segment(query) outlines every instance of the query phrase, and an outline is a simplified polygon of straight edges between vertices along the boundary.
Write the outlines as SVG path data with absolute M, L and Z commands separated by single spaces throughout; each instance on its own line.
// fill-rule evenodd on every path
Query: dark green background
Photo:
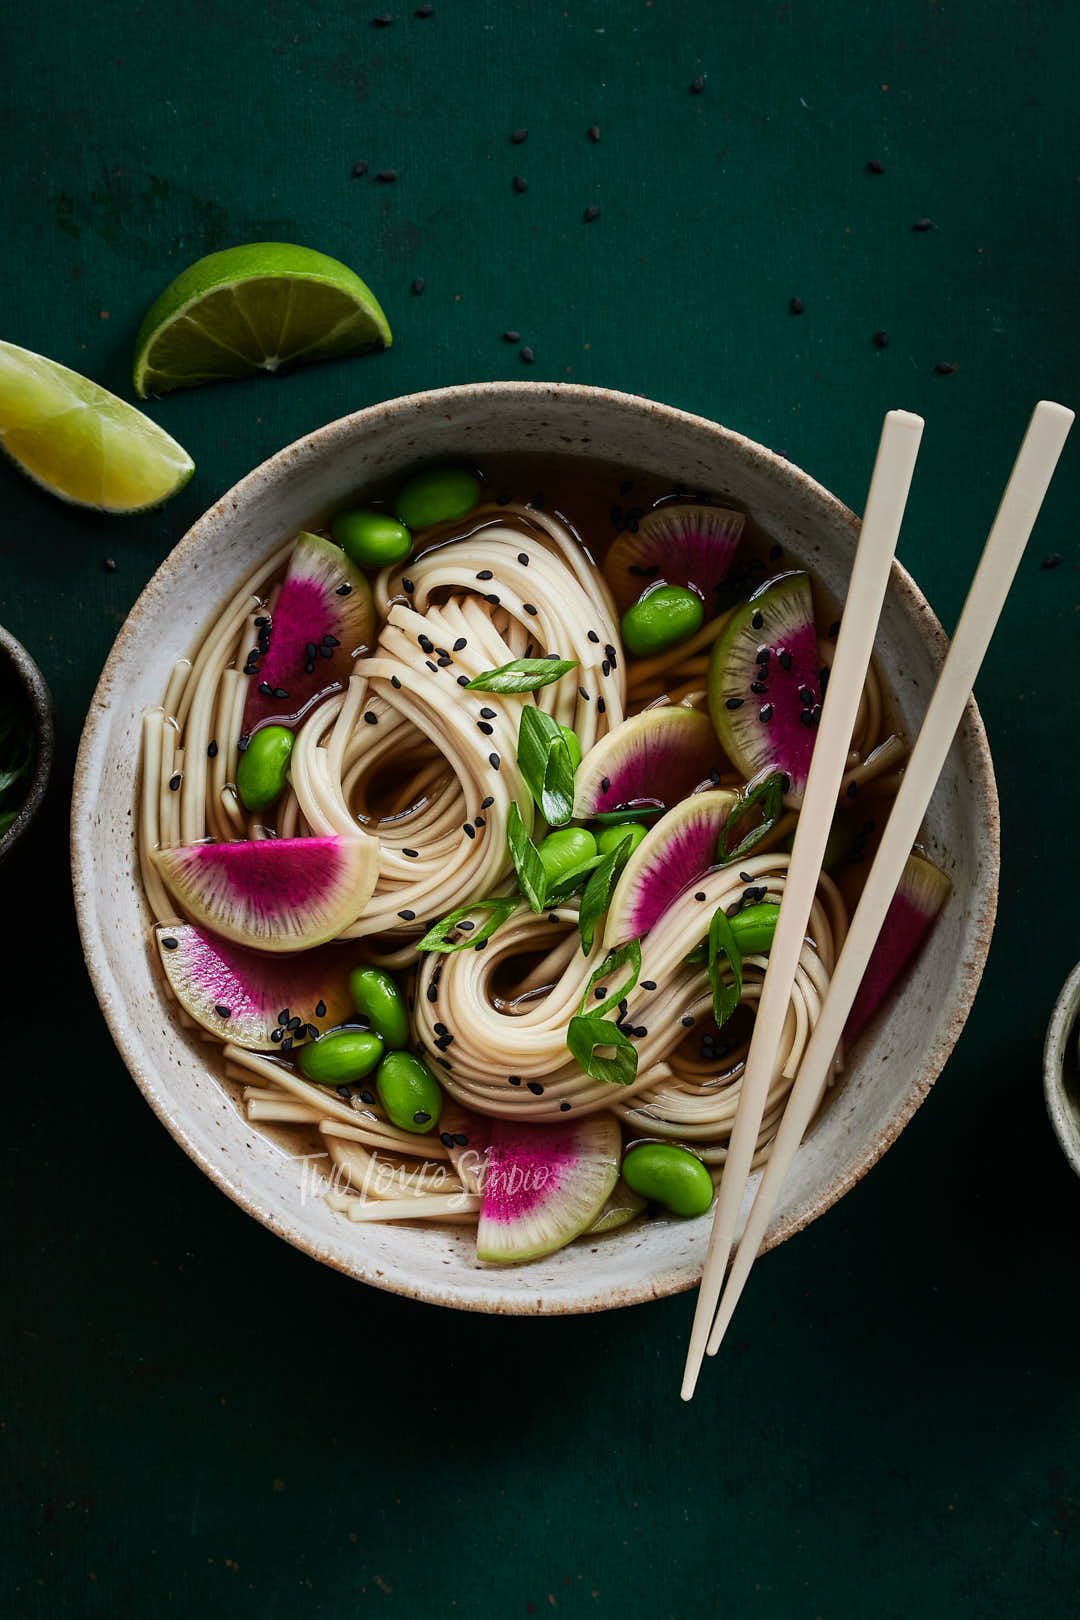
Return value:
M 204 252 L 261 236 L 299 240 L 345 258 L 373 283 L 397 335 L 389 354 L 175 396 L 150 407 L 199 462 L 188 489 L 160 513 L 117 521 L 71 512 L 4 473 L 0 616 L 37 655 L 56 697 L 61 751 L 54 794 L 31 855 L 0 875 L 6 920 L 4 1317 L 3 1612 L 10 1615 L 467 1616 L 755 1617 L 1062 1616 L 1076 1613 L 1080 1506 L 1076 1185 L 1042 1114 L 1039 1048 L 1052 999 L 1078 953 L 1075 820 L 1064 790 L 1076 782 L 1080 442 L 1070 444 L 978 689 L 1003 788 L 1004 844 L 1000 924 L 976 1011 L 936 1091 L 886 1160 L 828 1216 L 764 1262 L 692 1409 L 676 1399 L 690 1299 L 580 1320 L 497 1320 L 451 1314 L 371 1291 L 320 1268 L 248 1219 L 195 1170 L 153 1119 L 112 1048 L 82 967 L 69 898 L 65 821 L 74 748 L 93 685 L 118 626 L 152 570 L 194 517 L 253 464 L 313 427 L 370 402 L 441 383 L 521 375 L 611 384 L 709 414 L 785 452 L 859 508 L 884 408 L 923 412 L 927 427 L 901 553 L 950 625 L 1032 404 L 1043 394 L 1077 405 L 1080 12 L 1071 0 L 843 0 L 769 5 L 743 0 L 440 0 L 427 22 L 400 8 L 388 30 L 341 0 L 17 5 L 0 6 L 2 334 L 128 392 L 132 337 L 141 311 L 173 273 Z M 395 186 L 349 178 L 359 157 L 399 172 Z M 536 349 L 531 372 L 499 335 L 508 326 Z

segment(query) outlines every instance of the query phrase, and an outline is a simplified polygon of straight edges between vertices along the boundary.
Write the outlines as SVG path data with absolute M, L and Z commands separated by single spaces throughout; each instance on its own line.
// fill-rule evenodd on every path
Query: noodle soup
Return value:
M 219 1047 L 221 1072 L 248 1118 L 297 1155 L 326 1152 L 322 1193 L 343 1219 L 473 1223 L 482 1262 L 520 1263 L 635 1219 L 703 1214 L 722 1171 L 838 625 L 837 606 L 746 517 L 708 496 L 597 462 L 504 456 L 477 468 L 430 469 L 278 547 L 218 611 L 144 722 L 139 855 L 158 955 L 179 1016 Z M 870 669 L 754 1162 L 764 1163 L 907 752 L 876 670 Z M 919 946 L 949 888 L 938 868 L 914 853 L 848 1027 L 854 1040 Z

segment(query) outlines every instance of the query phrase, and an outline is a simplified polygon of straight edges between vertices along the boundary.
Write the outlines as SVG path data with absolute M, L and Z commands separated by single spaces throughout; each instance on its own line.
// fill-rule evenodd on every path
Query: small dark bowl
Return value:
M 0 839 L 0 863 L 6 860 L 30 826 L 46 794 L 54 760 L 54 731 L 52 705 L 49 689 L 37 665 L 17 639 L 0 625 L 0 673 L 11 676 L 24 695 L 36 736 L 36 759 L 28 791 L 16 818 L 8 830 Z

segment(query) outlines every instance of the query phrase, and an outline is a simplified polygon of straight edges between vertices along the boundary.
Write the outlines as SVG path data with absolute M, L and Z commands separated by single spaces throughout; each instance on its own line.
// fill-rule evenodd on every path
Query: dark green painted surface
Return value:
M 386 356 L 170 398 L 151 408 L 200 463 L 190 487 L 163 512 L 121 522 L 76 515 L 5 474 L 0 616 L 37 654 L 58 700 L 62 764 L 33 858 L 0 878 L 9 933 L 5 1032 L 3 1612 L 10 1615 L 567 1616 L 1062 1616 L 1075 1613 L 1080 1531 L 1076 1263 L 1080 1189 L 1058 1156 L 1041 1109 L 1040 1038 L 1057 987 L 1079 953 L 1075 838 L 1061 786 L 1075 774 L 1079 444 L 1070 445 L 979 689 L 1003 787 L 1004 859 L 1000 926 L 976 1011 L 936 1092 L 883 1164 L 830 1215 L 761 1265 L 725 1354 L 689 1411 L 675 1397 L 690 1301 L 583 1320 L 499 1321 L 441 1313 L 347 1283 L 272 1238 L 204 1181 L 155 1122 L 114 1054 L 82 970 L 68 895 L 64 824 L 74 746 L 96 675 L 121 620 L 150 572 L 195 514 L 265 455 L 333 416 L 402 391 L 523 372 L 501 329 L 516 326 L 537 353 L 532 375 L 625 387 L 707 413 L 777 446 L 858 507 L 882 410 L 903 404 L 928 418 L 902 554 L 950 624 L 1032 402 L 1042 394 L 1078 403 L 1076 88 L 1080 14 L 1068 0 L 750 5 L 689 0 L 574 0 L 562 5 L 443 0 L 423 23 L 406 6 L 385 31 L 340 2 L 26 7 L 0 7 L 3 334 L 124 389 L 140 311 L 176 269 L 203 252 L 254 237 L 297 239 L 349 259 L 382 296 L 398 340 Z M 349 178 L 358 157 L 400 172 L 394 187 Z

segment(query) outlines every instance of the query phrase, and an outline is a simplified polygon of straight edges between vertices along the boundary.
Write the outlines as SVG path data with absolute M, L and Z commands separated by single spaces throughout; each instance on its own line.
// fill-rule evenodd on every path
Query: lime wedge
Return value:
M 29 477 L 50 492 L 69 502 L 115 513 L 132 513 L 159 504 L 181 488 L 192 475 L 195 464 L 183 448 L 143 413 L 80 374 L 31 351 L 0 340 L 0 446 Z
M 367 285 L 343 263 L 314 250 L 288 243 L 251 243 L 214 253 L 195 262 L 166 287 L 145 315 L 135 342 L 134 383 L 140 398 L 223 378 L 284 370 L 303 363 L 390 346 L 392 339 L 387 319 Z

